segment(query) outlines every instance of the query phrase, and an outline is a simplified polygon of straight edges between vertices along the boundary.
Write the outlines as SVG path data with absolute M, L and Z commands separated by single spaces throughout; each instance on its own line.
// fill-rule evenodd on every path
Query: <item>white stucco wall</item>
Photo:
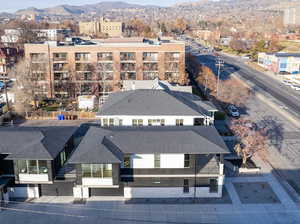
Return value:
M 82 178 L 82 185 L 85 186 L 112 186 L 113 184 L 113 179 L 111 178 Z
M 184 168 L 184 154 L 162 154 L 160 155 L 161 163 L 161 168 Z
M 48 174 L 19 174 L 19 182 L 22 183 L 34 183 L 32 182 L 40 183 L 49 182 L 49 179 Z
M 131 156 L 131 160 L 132 168 L 154 168 L 154 154 L 135 154 Z
M 151 116 L 153 115 L 147 116 L 124 116 L 120 115 L 118 116 L 98 116 L 97 118 L 101 119 L 101 124 L 103 124 L 103 119 L 109 119 L 111 118 L 115 120 L 114 125 L 117 126 L 119 125 L 119 121 L 121 118 L 122 122 L 122 126 L 132 126 L 132 120 L 135 119 L 142 119 L 143 121 L 143 126 L 148 126 L 148 119 L 164 119 L 165 121 L 165 126 L 176 126 L 176 119 L 183 119 L 183 125 L 186 126 L 193 126 L 194 124 L 194 118 L 200 118 L 203 116 L 162 116 Z
M 184 168 L 184 154 L 160 154 L 160 168 Z M 131 160 L 132 168 L 154 168 L 154 154 L 133 154 L 135 155 L 131 155 Z

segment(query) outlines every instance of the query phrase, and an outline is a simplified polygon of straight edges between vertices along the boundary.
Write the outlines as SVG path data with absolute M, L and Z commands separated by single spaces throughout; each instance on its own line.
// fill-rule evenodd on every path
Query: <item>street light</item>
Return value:
M 219 55 L 216 60 L 216 64 L 214 64 L 218 67 L 218 71 L 217 86 L 217 98 L 219 95 L 219 90 L 220 76 L 221 68 L 224 64 L 224 62 L 220 57 Z

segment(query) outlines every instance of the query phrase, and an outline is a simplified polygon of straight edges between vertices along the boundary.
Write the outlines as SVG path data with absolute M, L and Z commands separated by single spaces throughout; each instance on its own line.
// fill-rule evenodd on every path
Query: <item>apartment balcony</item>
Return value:
M 59 71 L 68 71 L 69 69 L 69 65 L 65 63 L 56 63 L 54 64 L 53 65 L 53 70 L 54 72 Z
M 144 63 L 143 66 L 143 71 L 158 71 L 158 63 Z
M 58 62 L 56 61 L 62 62 L 67 61 L 67 53 L 54 53 L 53 56 L 53 61 Z
M 128 52 L 124 53 L 120 53 L 120 60 L 123 61 L 135 61 L 136 59 L 136 54 L 134 52 L 130 53 L 131 52 Z

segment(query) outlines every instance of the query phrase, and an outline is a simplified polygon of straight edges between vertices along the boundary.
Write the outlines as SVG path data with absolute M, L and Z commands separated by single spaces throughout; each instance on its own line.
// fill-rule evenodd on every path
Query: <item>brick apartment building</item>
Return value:
M 37 44 L 25 44 L 25 57 L 31 64 L 31 71 L 36 74 L 37 79 L 38 93 L 48 97 L 65 98 L 76 97 L 82 95 L 95 95 L 100 97 L 106 95 L 110 92 L 118 90 L 122 87 L 122 81 L 127 80 L 151 80 L 157 78 L 175 83 L 183 83 L 185 80 L 185 44 L 179 41 L 149 40 L 141 38 L 120 38 L 116 39 L 94 40 L 87 42 L 66 43 L 48 42 Z

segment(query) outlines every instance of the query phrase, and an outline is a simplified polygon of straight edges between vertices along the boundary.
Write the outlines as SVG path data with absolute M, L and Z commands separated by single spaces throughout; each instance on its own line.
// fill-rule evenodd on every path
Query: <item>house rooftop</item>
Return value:
M 0 154 L 7 154 L 9 155 L 5 158 L 10 160 L 17 159 L 25 159 L 48 160 L 53 160 L 63 149 L 65 145 L 71 137 L 76 131 L 77 127 L 14 127 L 12 128 L 0 128 Z
M 156 90 L 148 89 L 140 89 L 138 90 L 134 90 L 112 93 L 108 98 L 101 108 L 97 116 L 120 115 L 149 115 L 156 116 L 154 115 L 185 116 L 192 116 L 207 115 L 209 111 L 216 111 L 213 105 L 203 102 L 199 97 L 187 92 L 164 90 L 154 89 Z
M 68 163 L 121 163 L 124 154 L 156 154 L 154 153 L 169 154 L 175 153 L 180 154 L 223 154 L 230 153 L 222 138 L 214 127 L 210 126 L 188 126 L 183 127 L 123 127 L 103 128 L 91 127 L 74 153 Z

